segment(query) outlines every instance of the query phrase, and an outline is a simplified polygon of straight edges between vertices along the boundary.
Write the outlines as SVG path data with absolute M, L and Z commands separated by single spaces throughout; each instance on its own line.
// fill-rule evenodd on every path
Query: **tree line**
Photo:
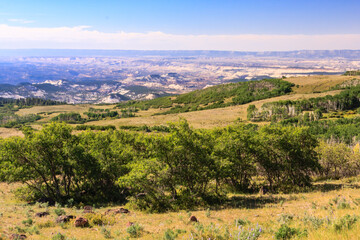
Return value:
M 247 110 L 247 116 L 248 120 L 253 121 L 272 121 L 274 122 L 290 118 L 297 117 L 302 118 L 305 111 L 310 111 L 309 115 L 313 120 L 317 120 L 321 118 L 323 113 L 326 113 L 334 111 L 339 111 L 356 109 L 360 107 L 360 86 L 356 86 L 345 90 L 334 96 L 328 95 L 324 97 L 320 97 L 293 101 L 292 100 L 288 100 L 266 103 L 262 105 L 260 109 L 257 109 L 255 105 L 250 105 Z
M 24 128 L 25 138 L 15 137 L 0 140 L 0 180 L 9 182 L 20 181 L 27 186 L 20 190 L 21 196 L 31 201 L 44 197 L 60 202 L 65 202 L 70 199 L 87 203 L 128 201 L 141 210 L 160 211 L 183 209 L 209 204 L 225 199 L 227 193 L 241 192 L 246 193 L 259 191 L 263 185 L 271 191 L 291 191 L 311 185 L 311 176 L 319 174 L 322 168 L 319 163 L 316 149 L 318 142 L 315 136 L 311 135 L 307 127 L 278 126 L 262 126 L 238 124 L 221 129 L 207 130 L 196 130 L 192 128 L 183 120 L 178 123 L 169 125 L 169 133 L 149 134 L 119 130 L 109 130 L 101 132 L 86 131 L 79 134 L 72 134 L 72 127 L 63 123 L 52 123 L 47 125 L 40 131 Z

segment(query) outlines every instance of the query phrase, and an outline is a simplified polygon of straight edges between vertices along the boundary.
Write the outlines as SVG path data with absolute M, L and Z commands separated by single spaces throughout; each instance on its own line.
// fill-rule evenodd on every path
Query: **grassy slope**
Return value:
M 265 103 L 281 100 L 293 100 L 324 96 L 329 94 L 334 95 L 340 92 L 340 90 L 334 91 L 328 91 L 333 87 L 347 80 L 353 79 L 353 76 L 311 76 L 307 77 L 293 77 L 285 80 L 300 86 L 293 88 L 294 93 L 287 95 L 261 100 L 247 104 L 207 110 L 174 114 L 151 116 L 155 113 L 167 111 L 168 109 L 150 109 L 146 111 L 139 111 L 136 118 L 110 119 L 86 123 L 92 125 L 107 125 L 111 124 L 116 126 L 127 125 L 156 125 L 165 124 L 170 121 L 177 121 L 181 117 L 187 119 L 192 126 L 196 128 L 209 128 L 225 126 L 232 123 L 239 118 L 245 121 L 247 112 L 246 111 L 249 104 L 254 104 L 258 107 Z M 42 115 L 43 119 L 39 120 L 34 126 L 48 122 L 52 118 L 63 112 L 77 112 L 81 114 L 88 111 L 89 107 L 100 108 L 112 108 L 116 105 L 109 105 L 101 106 L 86 104 L 80 105 L 68 105 L 46 106 L 38 106 L 26 109 L 21 109 L 17 114 L 21 115 L 44 112 L 52 113 L 48 115 Z M 0 131 L 0 137 L 6 137 L 19 134 L 19 131 Z M 315 92 L 322 92 L 320 93 L 313 93 Z
M 285 79 L 285 80 L 295 84 L 295 85 L 299 85 L 299 88 L 295 87 L 294 86 L 293 91 L 296 93 L 307 93 L 320 92 L 327 91 L 339 84 L 347 80 L 351 80 L 355 77 L 347 76 L 340 76 L 336 75 L 332 76 L 328 76 L 316 75 L 318 76 L 300 77 L 293 77 Z
M 247 104 L 222 108 L 199 111 L 175 114 L 151 116 L 148 111 L 142 111 L 137 114 L 141 117 L 134 118 L 114 119 L 90 122 L 86 124 L 97 125 L 106 125 L 111 124 L 116 126 L 125 125 L 154 125 L 165 124 L 170 121 L 178 121 L 180 117 L 187 119 L 192 126 L 196 128 L 206 128 L 221 127 L 233 123 L 236 119 L 241 118 L 242 120 L 246 120 L 247 108 L 249 104 L 254 104 L 258 107 L 267 102 L 271 102 L 281 100 L 295 100 L 305 98 L 319 97 L 327 95 L 334 95 L 340 92 L 339 90 L 324 93 L 302 94 L 296 94 L 288 95 L 257 101 Z M 156 110 L 152 110 L 152 112 L 156 112 Z
M 301 230 L 308 229 L 308 239 L 314 239 L 318 240 L 325 239 L 359 239 L 360 225 L 359 221 L 349 230 L 335 231 L 333 225 L 324 224 L 316 230 L 310 222 L 305 223 L 301 220 L 307 215 L 322 218 L 337 219 L 346 215 L 360 214 L 360 208 L 351 200 L 360 198 L 359 179 L 354 183 L 341 185 L 341 182 L 325 183 L 333 187 L 327 187 L 329 191 L 316 191 L 309 193 L 305 193 L 286 195 L 282 194 L 272 195 L 238 195 L 233 198 L 233 202 L 238 207 L 210 211 L 210 217 L 206 215 L 206 211 L 193 211 L 191 214 L 196 216 L 202 225 L 207 226 L 212 223 L 223 230 L 228 227 L 231 232 L 236 230 L 235 219 L 247 220 L 252 223 L 244 225 L 245 229 L 251 228 L 258 224 L 263 228 L 263 233 L 260 239 L 273 239 L 274 234 L 281 225 L 280 217 L 286 215 L 292 215 L 294 219 L 287 223 L 292 227 L 300 228 Z M 105 239 L 101 232 L 101 226 L 90 228 L 75 228 L 72 223 L 67 224 L 64 230 L 60 225 L 55 223 L 54 207 L 47 208 L 52 215 L 42 218 L 34 217 L 35 213 L 47 210 L 38 206 L 28 206 L 16 200 L 11 192 L 20 184 L 11 185 L 0 183 L 0 210 L 2 214 L 0 228 L 0 235 L 14 233 L 16 226 L 24 228 L 22 221 L 31 218 L 36 226 L 42 223 L 51 222 L 54 226 L 39 229 L 40 234 L 28 235 L 28 239 L 49 239 L 54 234 L 59 232 L 69 237 L 73 237 L 78 240 L 93 239 Z M 140 224 L 144 229 L 141 239 L 162 239 L 167 229 L 177 229 L 186 230 L 186 233 L 179 235 L 177 239 L 190 239 L 191 231 L 197 231 L 195 224 L 188 222 L 189 214 L 183 211 L 164 214 L 147 214 L 142 212 L 132 211 L 130 215 L 115 215 L 115 224 L 106 227 L 116 239 L 124 239 L 129 236 L 126 230 L 126 225 L 129 221 Z M 330 206 L 329 202 L 336 197 L 345 198 L 350 204 L 350 208 L 342 209 Z M 81 210 L 73 208 L 64 208 L 67 214 L 72 214 L 79 217 L 84 215 Z M 98 208 L 94 212 L 103 213 L 109 208 Z M 318 185 L 320 189 L 325 189 L 323 183 Z M 117 208 L 121 206 L 113 206 Z

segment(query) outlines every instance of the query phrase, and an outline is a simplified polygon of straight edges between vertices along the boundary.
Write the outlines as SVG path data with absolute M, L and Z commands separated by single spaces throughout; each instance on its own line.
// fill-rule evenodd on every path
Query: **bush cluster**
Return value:
M 311 185 L 310 176 L 320 169 L 315 149 L 318 144 L 317 140 L 310 134 L 307 128 L 274 126 L 261 127 L 239 124 L 222 129 L 210 130 L 195 130 L 189 127 L 188 123 L 183 120 L 176 124 L 170 124 L 168 134 L 149 134 L 122 131 L 84 132 L 76 135 L 71 133 L 72 127 L 63 123 L 51 123 L 39 131 L 27 131 L 24 138 L 17 137 L 0 140 L 0 179 L 10 182 L 20 181 L 28 184 L 28 196 L 45 197 L 66 205 L 70 198 L 78 202 L 102 202 L 130 200 L 135 206 L 143 210 L 160 211 L 171 209 L 184 209 L 217 202 L 229 191 L 236 192 L 249 192 L 258 191 L 260 185 L 267 185 L 270 191 L 289 191 L 295 188 Z M 261 176 L 263 182 L 253 181 Z

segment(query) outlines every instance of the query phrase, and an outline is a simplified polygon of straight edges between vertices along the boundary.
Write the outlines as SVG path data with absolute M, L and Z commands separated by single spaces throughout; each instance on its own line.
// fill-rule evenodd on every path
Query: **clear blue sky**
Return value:
M 245 0 L 103 0 L 0 0 L 0 24 L 7 24 L 12 26 L 23 25 L 30 27 L 54 27 L 88 25 L 93 29 L 105 32 L 123 31 L 128 32 L 138 32 L 159 31 L 174 34 L 339 34 L 360 33 L 360 0 Z
M 116 49 L 201 50 L 230 50 L 253 51 L 314 49 L 360 49 L 360 0 L 177 0 L 0 0 L 0 48 L 35 48 Z

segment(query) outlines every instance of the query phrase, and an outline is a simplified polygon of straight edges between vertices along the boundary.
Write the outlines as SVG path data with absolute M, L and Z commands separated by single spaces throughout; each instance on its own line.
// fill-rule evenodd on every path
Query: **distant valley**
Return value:
M 348 70 L 360 69 L 360 51 L 302 51 L 280 52 L 237 52 L 215 51 L 115 51 L 93 50 L 0 50 L 0 97 L 7 98 L 17 98 L 36 97 L 62 101 L 69 103 L 114 103 L 131 99 L 137 100 L 148 99 L 174 94 L 179 94 L 216 85 L 230 82 L 247 81 L 260 79 L 317 75 L 333 75 L 340 74 Z

